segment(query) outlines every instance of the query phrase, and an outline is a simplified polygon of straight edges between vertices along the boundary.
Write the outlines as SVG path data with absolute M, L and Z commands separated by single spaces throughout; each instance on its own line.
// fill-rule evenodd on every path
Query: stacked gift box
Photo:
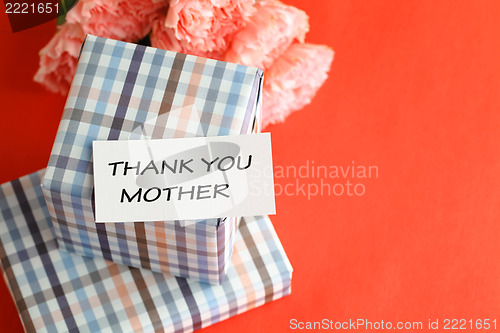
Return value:
M 260 132 L 261 94 L 263 72 L 255 68 L 157 49 L 88 35 L 85 40 L 49 161 L 46 169 L 0 186 L 0 206 L 2 213 L 0 228 L 0 253 L 4 275 L 18 309 L 26 331 L 190 331 L 209 325 L 290 293 L 292 269 L 269 219 L 265 217 L 229 217 L 192 221 L 174 221 L 95 223 L 92 157 L 92 142 L 96 140 L 132 140 L 244 134 Z

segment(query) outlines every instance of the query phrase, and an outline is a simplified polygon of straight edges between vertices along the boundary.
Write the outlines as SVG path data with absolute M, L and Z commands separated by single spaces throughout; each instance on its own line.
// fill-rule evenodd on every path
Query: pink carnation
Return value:
M 236 33 L 228 50 L 226 56 L 226 61 L 267 69 L 277 57 L 281 55 L 292 43 L 295 40 L 303 42 L 309 29 L 308 18 L 307 13 L 292 6 L 285 5 L 278 1 L 268 0 L 259 2 L 256 6 L 257 10 L 246 27 Z
M 206 52 L 214 52 L 221 55 L 227 48 L 228 42 L 235 32 L 244 26 L 255 10 L 254 6 L 255 0 L 170 0 L 170 4 L 165 23 L 165 27 L 173 29 L 172 31 L 167 31 L 170 40 L 173 40 L 173 34 L 185 53 Z M 169 44 L 176 44 L 173 41 Z
M 154 19 L 165 14 L 167 6 L 167 0 L 80 0 L 76 6 L 67 13 L 66 17 L 66 21 L 70 23 L 80 23 L 86 33 L 108 38 L 130 42 L 134 42 L 139 40 L 146 36 L 151 30 L 151 24 Z
M 269 124 L 284 121 L 287 116 L 294 111 L 298 110 L 309 104 L 318 90 L 328 77 L 328 72 L 333 60 L 334 52 L 329 47 L 321 45 L 305 44 L 296 43 L 290 46 L 281 57 L 276 60 L 266 73 L 263 95 L 263 128 Z
M 85 34 L 80 26 L 76 24 L 64 24 L 43 49 L 39 53 L 40 57 L 39 68 L 34 77 L 34 81 L 39 82 L 52 92 L 66 94 L 69 90 L 76 69 L 77 61 L 82 43 L 85 37 Z
M 153 47 L 176 52 L 190 54 L 207 58 L 210 58 L 218 60 L 223 60 L 225 50 L 208 52 L 210 51 L 205 51 L 192 47 L 186 40 L 178 40 L 175 35 L 175 30 L 172 28 L 165 27 L 165 18 L 161 18 L 154 21 L 152 25 L 152 31 L 150 35 L 151 45 Z

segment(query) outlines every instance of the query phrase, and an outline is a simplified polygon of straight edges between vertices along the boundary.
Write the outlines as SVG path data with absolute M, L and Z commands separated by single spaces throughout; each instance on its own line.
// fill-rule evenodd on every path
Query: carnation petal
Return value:
M 165 18 L 161 18 L 154 21 L 152 25 L 152 31 L 150 36 L 151 46 L 166 50 L 198 56 L 219 60 L 223 60 L 224 56 L 224 49 L 219 51 L 205 51 L 184 40 L 179 40 L 176 35 L 174 28 L 166 27 L 164 23 Z
M 309 104 L 316 93 L 328 77 L 328 73 L 335 53 L 327 46 L 321 45 L 294 43 L 272 65 L 266 73 L 266 75 L 263 92 L 263 127 L 270 124 L 284 121 L 287 116 Z
M 308 18 L 307 14 L 303 11 L 274 0 L 260 1 L 256 6 L 256 11 L 246 26 L 235 34 L 226 55 L 226 60 L 232 62 L 238 63 L 249 66 L 253 66 L 265 69 L 269 68 L 273 61 L 291 45 L 295 39 L 302 43 L 309 29 Z
M 58 31 L 44 48 L 40 52 L 40 57 L 39 68 L 34 77 L 34 81 L 38 82 L 51 91 L 65 95 L 69 90 L 76 69 L 77 61 L 82 43 L 85 37 L 85 33 L 79 24 L 66 23 L 60 27 Z
M 75 7 L 70 10 L 66 16 L 67 23 L 77 23 L 81 24 L 85 33 L 89 33 L 97 36 L 131 42 L 135 42 L 141 39 L 150 32 L 152 21 L 158 17 L 165 14 L 168 3 L 166 0 L 110 0 L 106 1 L 94 0 L 80 0 Z
M 171 0 L 170 4 L 164 24 L 166 28 L 172 28 L 175 34 L 176 39 L 191 53 L 197 52 L 219 54 L 225 52 L 228 46 L 228 42 L 236 32 L 244 26 L 255 10 L 254 6 L 255 0 L 193 0 L 187 1 Z

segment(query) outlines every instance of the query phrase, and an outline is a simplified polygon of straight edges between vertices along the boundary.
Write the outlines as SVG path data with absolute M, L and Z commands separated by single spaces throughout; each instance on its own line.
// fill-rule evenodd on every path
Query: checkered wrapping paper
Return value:
M 220 285 L 214 285 L 122 265 L 101 259 L 88 258 L 58 249 L 52 227 L 52 222 L 39 185 L 43 170 L 0 186 L 0 254 L 2 271 L 27 332 L 184 332 L 202 328 L 291 293 L 291 282 L 292 268 L 269 219 L 265 217 L 244 218 L 235 236 L 234 252 L 227 271 L 227 279 Z
M 96 224 L 94 219 L 93 196 L 92 140 L 126 140 L 146 138 L 168 138 L 243 134 L 259 128 L 263 72 L 259 69 L 112 40 L 88 35 L 83 46 L 76 71 L 42 185 L 43 191 L 54 225 L 55 234 L 59 244 L 64 249 L 91 257 L 101 257 L 119 263 L 213 283 L 221 283 L 231 254 L 236 226 L 236 218 L 202 220 L 188 227 L 181 221 L 170 221 Z

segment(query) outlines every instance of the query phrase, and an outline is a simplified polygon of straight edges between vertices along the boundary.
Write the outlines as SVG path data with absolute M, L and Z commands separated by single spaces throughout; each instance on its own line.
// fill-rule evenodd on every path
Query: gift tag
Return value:
M 270 133 L 242 135 L 153 140 L 93 141 L 93 156 L 96 222 L 121 222 L 183 220 L 217 218 L 231 216 L 246 216 L 275 214 L 274 188 Z

